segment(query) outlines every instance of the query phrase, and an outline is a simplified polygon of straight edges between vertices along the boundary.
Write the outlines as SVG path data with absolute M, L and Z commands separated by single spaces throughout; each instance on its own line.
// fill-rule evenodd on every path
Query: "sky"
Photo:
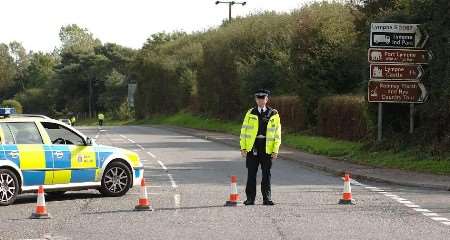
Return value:
M 169 32 L 180 30 L 188 32 L 205 30 L 220 25 L 223 19 L 228 18 L 228 5 L 224 4 L 215 5 L 215 0 L 83 0 L 0 0 L 0 42 L 7 43 L 15 40 L 21 42 L 27 50 L 49 52 L 60 45 L 58 34 L 61 26 L 74 23 L 87 29 L 103 42 L 112 42 L 132 48 L 140 48 L 151 34 L 162 31 Z M 234 5 L 233 10 L 233 16 L 243 16 L 260 11 L 271 10 L 279 12 L 287 12 L 314 0 L 247 0 L 247 6 Z

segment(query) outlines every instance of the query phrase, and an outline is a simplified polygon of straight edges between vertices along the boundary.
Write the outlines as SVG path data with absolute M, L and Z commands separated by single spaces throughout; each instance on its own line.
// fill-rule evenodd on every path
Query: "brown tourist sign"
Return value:
M 417 81 L 378 81 L 370 80 L 368 87 L 368 98 L 369 102 L 375 102 L 398 103 L 422 103 L 426 100 L 427 96 L 427 92 L 423 84 Z

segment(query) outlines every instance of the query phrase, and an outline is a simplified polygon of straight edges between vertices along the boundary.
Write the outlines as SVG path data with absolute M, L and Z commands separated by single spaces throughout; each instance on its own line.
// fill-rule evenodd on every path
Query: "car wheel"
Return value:
M 127 193 L 131 186 L 132 174 L 130 170 L 124 163 L 118 162 L 110 163 L 104 172 L 101 182 L 101 186 L 100 191 L 103 195 L 113 197 L 122 196 Z
M 8 169 L 0 169 L 0 206 L 6 206 L 12 204 L 15 200 L 19 192 L 19 185 L 16 174 L 15 173 Z

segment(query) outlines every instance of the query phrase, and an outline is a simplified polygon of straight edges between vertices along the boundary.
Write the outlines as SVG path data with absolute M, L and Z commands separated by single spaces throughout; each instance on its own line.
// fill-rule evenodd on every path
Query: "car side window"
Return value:
M 2 131 L 3 135 L 0 135 L 0 136 L 3 137 L 2 141 L 3 140 L 5 144 L 14 144 L 14 138 L 7 124 L 3 123 L 0 123 L 0 131 Z
M 49 135 L 50 139 L 53 144 L 57 144 L 76 145 L 85 145 L 84 140 L 82 137 L 68 129 L 63 126 L 56 123 L 46 122 L 41 122 L 41 123 L 46 130 L 48 135 Z
M 34 122 L 16 122 L 14 123 L 9 123 L 7 124 L 15 140 L 15 144 L 43 144 L 42 138 L 36 125 Z

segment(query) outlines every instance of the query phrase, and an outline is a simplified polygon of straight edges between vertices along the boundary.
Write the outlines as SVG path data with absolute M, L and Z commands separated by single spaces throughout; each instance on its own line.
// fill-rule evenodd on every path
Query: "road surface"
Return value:
M 244 190 L 246 174 L 245 163 L 238 150 L 222 144 L 176 133 L 160 127 L 127 126 L 123 127 L 105 127 L 102 131 L 95 128 L 79 128 L 82 132 L 96 139 L 97 143 L 116 146 L 136 151 L 143 161 L 150 199 L 155 212 L 133 212 L 139 196 L 137 187 L 121 198 L 103 198 L 96 190 L 69 192 L 65 197 L 47 200 L 48 211 L 54 217 L 49 220 L 34 220 L 28 219 L 35 206 L 36 194 L 21 195 L 14 205 L 0 208 L 0 239 L 228 239 L 434 239 L 450 239 L 450 192 L 396 186 L 370 182 L 353 182 L 352 192 L 357 205 L 347 206 L 336 204 L 342 195 L 343 183 L 341 178 L 316 170 L 307 168 L 294 161 L 279 159 L 273 164 L 273 196 L 276 206 L 263 206 L 260 192 L 255 206 L 223 207 L 230 192 L 230 175 L 237 175 L 241 198 L 245 200 Z

